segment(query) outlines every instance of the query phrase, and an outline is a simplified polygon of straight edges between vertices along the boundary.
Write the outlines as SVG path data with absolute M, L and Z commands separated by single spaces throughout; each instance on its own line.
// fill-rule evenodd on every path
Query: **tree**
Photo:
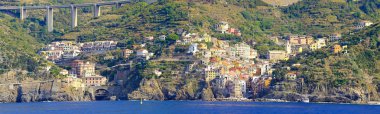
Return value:
M 169 34 L 167 38 L 168 41 L 174 41 L 179 40 L 179 36 L 173 33 L 171 34 Z

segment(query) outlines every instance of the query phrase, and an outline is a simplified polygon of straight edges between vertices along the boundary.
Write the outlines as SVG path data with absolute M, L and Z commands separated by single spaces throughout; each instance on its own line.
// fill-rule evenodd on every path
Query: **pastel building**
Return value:
M 131 54 L 133 54 L 134 51 L 129 49 L 124 49 L 123 52 L 123 56 L 124 58 L 128 58 Z
M 190 53 L 195 54 L 199 51 L 198 48 L 198 43 L 194 43 L 190 45 L 187 53 Z
M 329 41 L 332 42 L 339 41 L 342 37 L 343 36 L 339 33 L 334 33 L 329 36 Z
M 268 58 L 271 62 L 272 61 L 287 60 L 289 58 L 288 55 L 285 51 L 279 50 L 271 50 L 273 51 L 268 51 L 267 56 L 267 60 Z
M 219 22 L 215 27 L 217 32 L 218 31 L 223 33 L 227 33 L 225 32 L 229 29 L 229 25 L 228 22 L 223 21 Z
M 370 26 L 374 23 L 370 21 L 360 21 L 355 27 L 356 30 L 359 30 L 364 28 L 365 27 L 366 27 Z

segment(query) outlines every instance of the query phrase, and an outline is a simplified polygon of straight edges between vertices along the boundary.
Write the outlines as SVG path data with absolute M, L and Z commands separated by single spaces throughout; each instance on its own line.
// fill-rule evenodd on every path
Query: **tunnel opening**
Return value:
M 109 100 L 109 92 L 107 90 L 103 89 L 99 89 L 95 91 L 95 100 L 99 101 L 104 100 Z

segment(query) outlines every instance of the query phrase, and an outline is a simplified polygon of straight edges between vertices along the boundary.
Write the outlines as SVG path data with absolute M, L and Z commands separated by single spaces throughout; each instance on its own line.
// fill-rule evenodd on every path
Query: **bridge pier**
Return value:
M 48 32 L 52 32 L 54 28 L 53 25 L 53 8 L 52 8 L 48 6 L 47 8 L 46 21 L 47 19 Z
M 94 4 L 94 17 L 99 17 L 101 13 L 100 7 L 101 9 L 100 5 L 96 4 Z
M 116 5 L 117 10 L 118 9 L 122 7 L 122 4 L 117 2 Z
M 27 10 L 22 6 L 20 9 L 20 19 L 23 20 L 27 18 Z
M 71 25 L 72 29 L 76 27 L 77 27 L 78 23 L 77 16 L 77 7 L 76 7 L 73 5 L 71 5 L 71 18 L 72 16 Z

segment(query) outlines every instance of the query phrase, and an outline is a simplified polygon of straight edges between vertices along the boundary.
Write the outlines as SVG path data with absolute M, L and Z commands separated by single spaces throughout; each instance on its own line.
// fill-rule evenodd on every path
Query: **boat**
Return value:
M 143 104 L 143 101 L 141 97 L 140 102 L 140 104 Z
M 302 100 L 302 102 L 307 103 L 311 102 L 310 101 L 308 97 L 303 97 Z

